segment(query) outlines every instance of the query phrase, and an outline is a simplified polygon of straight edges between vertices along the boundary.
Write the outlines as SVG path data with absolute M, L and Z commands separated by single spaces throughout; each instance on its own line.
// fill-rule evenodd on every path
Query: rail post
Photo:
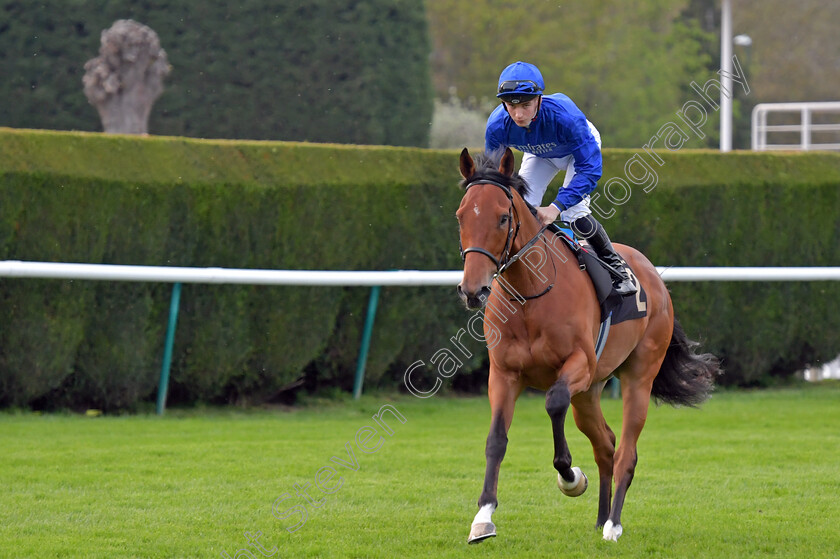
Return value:
M 175 333 L 179 308 L 181 288 L 183 284 L 175 282 L 173 286 L 170 305 L 170 309 L 165 342 L 156 406 L 156 411 L 157 415 L 163 415 L 164 412 L 169 380 Z
M 370 343 L 378 302 L 381 286 L 373 286 L 371 289 L 367 311 L 359 352 L 354 383 L 353 396 L 357 401 L 361 395 L 367 359 Z

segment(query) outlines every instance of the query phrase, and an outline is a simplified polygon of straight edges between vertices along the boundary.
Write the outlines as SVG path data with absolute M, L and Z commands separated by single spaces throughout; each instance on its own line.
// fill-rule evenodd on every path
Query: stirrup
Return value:
M 634 294 L 638 291 L 634 283 L 627 277 L 626 277 L 617 283 L 614 283 L 613 286 L 617 293 L 622 296 Z

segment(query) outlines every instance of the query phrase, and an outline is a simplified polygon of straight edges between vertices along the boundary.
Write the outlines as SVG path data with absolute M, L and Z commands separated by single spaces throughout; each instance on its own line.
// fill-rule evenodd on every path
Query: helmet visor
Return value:
M 537 83 L 531 80 L 508 80 L 500 83 L 498 89 L 498 97 L 505 95 L 518 94 L 533 95 L 537 95 L 541 93 L 541 90 Z

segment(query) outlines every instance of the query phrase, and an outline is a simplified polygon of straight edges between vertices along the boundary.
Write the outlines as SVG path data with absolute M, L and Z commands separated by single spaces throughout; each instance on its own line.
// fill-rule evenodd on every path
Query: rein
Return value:
M 510 203 L 507 239 L 499 261 L 490 251 L 480 247 L 469 247 L 465 249 L 460 247 L 461 258 L 464 262 L 467 253 L 476 252 L 487 256 L 494 264 L 496 268 L 495 278 L 501 276 L 509 267 L 515 263 L 530 249 L 538 242 L 549 225 L 543 225 L 534 237 L 529 240 L 521 249 L 511 256 L 510 251 L 518 235 L 521 226 L 521 222 L 513 201 L 513 196 L 509 187 L 501 183 L 485 179 L 481 179 L 470 183 L 465 186 L 465 191 L 471 187 L 480 184 L 490 184 L 498 187 L 503 190 Z M 545 290 L 535 295 L 529 296 L 513 295 L 503 282 L 499 282 L 505 292 L 512 297 L 510 301 L 518 301 L 535 299 L 547 293 L 553 288 L 554 284 L 550 284 Z M 516 227 L 513 226 L 513 214 L 516 214 Z

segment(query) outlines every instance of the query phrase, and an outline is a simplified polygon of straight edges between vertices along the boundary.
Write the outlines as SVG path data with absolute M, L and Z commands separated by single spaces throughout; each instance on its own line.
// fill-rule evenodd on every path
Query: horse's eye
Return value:
M 506 214 L 504 215 L 502 215 L 500 219 L 500 226 L 504 226 L 508 224 L 510 219 L 510 216 Z

